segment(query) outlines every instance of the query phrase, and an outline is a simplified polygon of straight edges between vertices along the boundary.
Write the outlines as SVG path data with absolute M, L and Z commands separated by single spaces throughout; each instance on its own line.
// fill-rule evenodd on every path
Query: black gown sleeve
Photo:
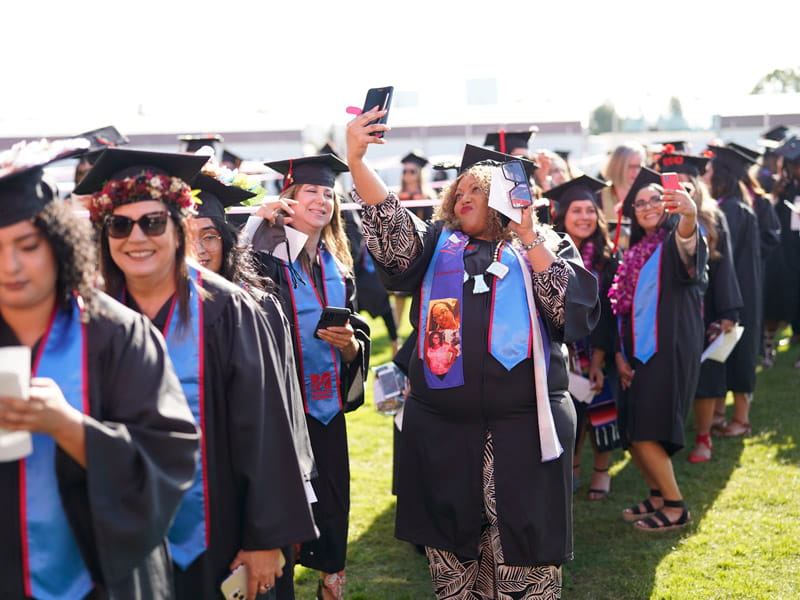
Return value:
M 726 217 L 721 212 L 718 216 L 717 235 L 717 250 L 721 256 L 713 261 L 709 261 L 709 283 L 711 288 L 707 294 L 705 308 L 707 322 L 723 319 L 727 319 L 735 322 L 739 322 L 739 311 L 744 305 L 733 261 L 731 244 Z
M 81 549 L 95 554 L 86 563 L 100 565 L 103 581 L 110 587 L 129 576 L 164 539 L 184 493 L 193 480 L 199 440 L 199 433 L 167 354 L 163 338 L 146 318 L 108 300 L 102 303 L 103 310 L 121 316 L 113 320 L 93 318 L 87 329 L 90 414 L 84 417 L 87 465 L 85 470 L 60 449 L 56 456 L 60 493 Z
M 619 264 L 617 257 L 611 255 L 598 274 L 599 278 L 598 282 L 599 288 L 598 294 L 601 308 L 598 323 L 589 335 L 589 342 L 591 347 L 604 351 L 606 356 L 606 364 L 613 364 L 613 356 L 619 349 L 617 320 L 613 312 L 608 294 Z

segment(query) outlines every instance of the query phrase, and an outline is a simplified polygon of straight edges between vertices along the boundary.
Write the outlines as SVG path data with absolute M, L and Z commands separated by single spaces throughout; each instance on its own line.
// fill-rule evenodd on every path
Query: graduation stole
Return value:
M 340 385 L 340 374 L 341 362 L 338 349 L 313 335 L 322 310 L 326 306 L 344 307 L 346 303 L 346 287 L 343 275 L 334 256 L 321 245 L 318 249 L 323 282 L 322 297 L 314 285 L 310 272 L 306 282 L 296 287 L 288 286 L 293 307 L 295 340 L 299 350 L 297 360 L 300 372 L 305 412 L 326 426 L 343 408 Z M 305 268 L 298 257 L 292 266 L 298 271 Z M 284 264 L 287 280 L 290 280 L 289 266 Z
M 94 585 L 84 563 L 61 502 L 55 468 L 56 443 L 50 435 L 39 433 L 32 433 L 34 452 L 20 462 L 20 516 L 25 594 L 40 600 L 54 600 L 66 598 L 84 598 L 92 589 Z M 32 369 L 32 377 L 51 377 L 58 385 L 69 405 L 86 415 L 89 408 L 85 325 L 80 322 L 81 308 L 75 298 L 69 311 L 58 310 L 55 306 L 50 322 L 39 347 Z
M 526 358 L 532 357 L 542 462 L 557 459 L 564 451 L 558 439 L 550 407 L 547 380 L 550 352 L 546 330 L 535 305 L 529 268 L 524 258 L 508 243 L 504 243 L 497 256 L 498 267 L 491 265 L 488 271 L 493 275 L 490 325 L 487 350 L 509 371 Z M 420 301 L 418 355 L 423 361 L 423 370 L 429 389 L 442 389 L 464 385 L 461 351 L 445 375 L 434 375 L 424 358 L 429 336 L 428 326 L 430 307 L 435 305 L 437 300 L 447 299 L 450 306 L 462 306 L 465 277 L 463 254 L 469 237 L 462 233 L 442 228 L 434 254 L 424 277 L 420 292 Z M 460 307 L 455 316 L 457 328 L 453 338 L 460 344 L 462 339 Z
M 202 432 L 201 455 L 197 463 L 194 481 L 184 496 L 168 535 L 173 560 L 181 569 L 185 569 L 208 548 L 210 535 L 205 426 L 204 365 L 204 343 L 202 299 L 198 290 L 202 288 L 202 277 L 197 269 L 189 266 L 189 297 L 190 319 L 182 328 L 174 314 L 177 298 L 173 297 L 163 332 L 168 353 L 192 413 Z
M 633 355 L 644 364 L 658 351 L 658 330 L 657 313 L 660 290 L 660 275 L 663 240 L 641 268 L 638 279 L 636 283 L 631 314 L 632 321 Z

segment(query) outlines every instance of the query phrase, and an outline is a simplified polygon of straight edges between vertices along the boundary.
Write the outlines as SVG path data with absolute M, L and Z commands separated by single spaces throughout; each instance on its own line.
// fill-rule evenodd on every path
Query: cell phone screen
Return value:
M 364 104 L 363 111 L 365 112 L 370 110 L 377 106 L 382 110 L 389 110 L 393 93 L 393 86 L 385 86 L 387 87 L 371 88 L 368 92 Z M 388 113 L 382 117 L 372 121 L 367 125 L 378 124 L 386 124 L 388 120 Z M 370 135 L 378 137 L 383 137 L 383 132 L 375 132 Z
M 526 208 L 531 206 L 533 202 L 528 178 L 523 165 L 520 161 L 516 160 L 504 163 L 501 167 L 504 178 L 514 184 L 508 193 L 510 202 L 513 208 Z

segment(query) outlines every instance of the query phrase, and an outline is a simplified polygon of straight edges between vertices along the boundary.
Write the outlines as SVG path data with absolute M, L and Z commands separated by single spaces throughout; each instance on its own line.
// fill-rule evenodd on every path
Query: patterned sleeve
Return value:
M 545 271 L 532 273 L 534 292 L 545 315 L 558 329 L 563 329 L 565 321 L 565 297 L 569 279 L 569 273 L 565 260 L 557 258 Z
M 390 192 L 385 200 L 375 205 L 365 205 L 354 188 L 351 192 L 351 198 L 362 206 L 362 232 L 367 248 L 375 261 L 382 265 L 386 272 L 393 275 L 405 271 L 414 259 L 421 254 L 423 247 L 410 213 L 402 207 L 395 192 Z

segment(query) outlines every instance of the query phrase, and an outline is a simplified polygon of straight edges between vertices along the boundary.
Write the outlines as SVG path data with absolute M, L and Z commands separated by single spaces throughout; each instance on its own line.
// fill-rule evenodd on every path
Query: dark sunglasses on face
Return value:
M 123 215 L 108 215 L 105 220 L 105 229 L 109 237 L 114 238 L 124 238 L 129 236 L 133 229 L 134 225 L 138 224 L 142 232 L 149 237 L 160 236 L 165 232 L 169 214 L 167 211 L 160 211 L 143 214 L 139 219 L 135 220 Z

